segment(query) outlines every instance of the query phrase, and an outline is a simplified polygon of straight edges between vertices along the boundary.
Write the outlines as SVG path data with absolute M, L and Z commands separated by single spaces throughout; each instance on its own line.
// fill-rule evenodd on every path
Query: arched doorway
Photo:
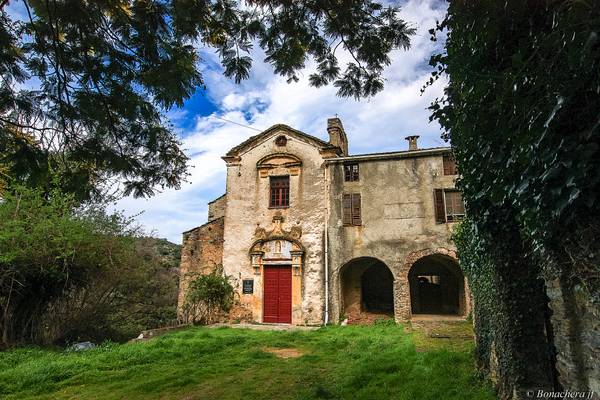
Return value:
M 385 263 L 375 258 L 369 257 L 362 257 L 353 260 L 344 265 L 341 269 L 340 275 L 341 281 L 341 297 L 343 314 L 351 318 L 364 313 L 369 313 L 393 315 L 394 309 L 393 284 L 394 280 L 393 275 Z
M 412 314 L 434 314 L 462 316 L 466 314 L 465 283 L 464 277 L 456 260 L 448 256 L 440 254 L 431 254 L 417 260 L 412 266 L 408 275 L 410 290 L 411 310 Z

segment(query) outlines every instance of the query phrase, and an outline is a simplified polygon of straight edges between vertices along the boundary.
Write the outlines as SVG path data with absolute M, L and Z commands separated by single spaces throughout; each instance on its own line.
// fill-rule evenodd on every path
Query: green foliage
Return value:
M 329 327 L 311 331 L 261 331 L 241 329 L 213 329 L 195 327 L 160 337 L 144 343 L 105 346 L 81 353 L 70 353 L 32 348 L 24 348 L 0 353 L 0 395 L 7 400 L 40 398 L 165 399 L 198 398 L 227 399 L 244 398 L 253 399 L 422 399 L 490 400 L 496 398 L 489 385 L 476 378 L 471 356 L 472 340 L 467 348 L 451 349 L 439 344 L 448 342 L 438 339 L 438 347 L 433 343 L 425 349 L 416 349 L 412 334 L 404 333 L 402 327 L 388 325 L 366 326 Z M 282 359 L 266 351 L 267 348 L 292 348 L 304 353 L 302 357 Z
M 498 294 L 493 279 L 493 264 L 489 258 L 488 253 L 482 246 L 475 226 L 470 219 L 464 218 L 455 228 L 452 239 L 457 248 L 461 268 L 469 283 L 473 301 L 473 311 L 476 317 L 474 326 L 477 338 L 476 356 L 479 366 L 485 370 L 489 370 L 490 355 L 493 339 L 492 320 L 497 311 L 494 307 L 497 303 Z
M 48 194 L 43 191 L 20 187 L 4 194 L 0 207 L 0 316 L 1 344 L 6 345 L 22 342 L 48 343 L 84 339 L 100 340 L 107 338 L 121 340 L 130 338 L 142 329 L 168 323 L 175 319 L 176 274 L 168 271 L 156 255 L 140 244 L 140 233 L 130 220 L 118 214 L 108 215 L 100 205 L 75 208 L 74 197 L 55 190 Z
M 314 87 L 334 83 L 341 96 L 368 97 L 383 89 L 382 71 L 390 62 L 389 53 L 395 49 L 407 49 L 415 29 L 399 18 L 399 8 L 368 0 L 345 2 L 315 0 L 298 2 L 259 0 L 243 2 L 229 0 L 93 1 L 76 0 L 58 1 L 22 0 L 28 16 L 26 20 L 12 20 L 4 10 L 0 10 L 0 146 L 0 165 L 9 165 L 12 178 L 35 187 L 48 187 L 52 173 L 61 174 L 60 188 L 82 199 L 105 195 L 105 179 L 115 179 L 123 184 L 123 195 L 151 196 L 155 187 L 179 187 L 186 176 L 186 158 L 164 113 L 173 107 L 180 107 L 195 91 L 204 89 L 199 48 L 208 47 L 216 48 L 224 68 L 224 74 L 238 82 L 249 77 L 252 47 L 258 43 L 276 72 L 294 82 L 310 57 L 317 61 L 318 69 L 309 79 Z M 339 46 L 353 55 L 344 71 L 338 64 L 336 53 Z
M 234 290 L 227 277 L 222 272 L 222 267 L 206 275 L 196 274 L 191 277 L 186 295 L 184 307 L 184 319 L 193 323 L 212 323 L 219 314 L 223 312 L 228 312 L 232 307 L 234 295 Z
M 559 251 L 562 237 L 591 216 L 599 214 L 600 172 L 600 123 L 597 112 L 600 107 L 600 44 L 598 34 L 600 26 L 600 10 L 591 3 L 549 1 L 532 4 L 518 1 L 503 3 L 488 1 L 484 5 L 467 2 L 450 4 L 447 17 L 437 29 L 449 29 L 445 53 L 432 58 L 431 63 L 451 78 L 444 96 L 432 105 L 432 118 L 439 121 L 452 143 L 461 173 L 460 185 L 471 216 L 483 235 L 492 234 L 499 221 L 491 209 L 510 209 L 515 216 L 513 223 L 517 224 L 538 255 L 551 265 L 552 252 Z
M 446 74 L 450 80 L 443 97 L 431 104 L 432 116 L 445 130 L 444 137 L 451 142 L 461 175 L 458 185 L 463 192 L 469 218 L 458 230 L 456 239 L 462 265 L 473 289 L 480 361 L 485 365 L 491 359 L 491 341 L 495 346 L 501 390 L 509 394 L 518 388 L 550 386 L 548 378 L 546 336 L 543 318 L 547 318 L 546 296 L 540 276 L 547 280 L 565 278 L 582 282 L 591 301 L 600 301 L 600 283 L 597 278 L 600 271 L 599 245 L 592 232 L 598 232 L 600 180 L 600 76 L 598 72 L 600 65 L 600 9 L 590 2 L 457 1 L 449 3 L 447 16 L 432 32 L 434 41 L 437 33 L 447 30 L 445 52 L 431 58 L 430 64 L 436 69 L 430 82 Z

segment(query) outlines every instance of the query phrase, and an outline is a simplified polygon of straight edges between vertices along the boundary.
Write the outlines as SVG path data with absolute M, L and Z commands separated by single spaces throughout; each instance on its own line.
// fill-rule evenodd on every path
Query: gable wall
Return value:
M 323 240 L 325 203 L 324 172 L 323 160 L 316 146 L 303 140 L 299 137 L 280 130 L 269 135 L 249 150 L 240 154 L 241 158 L 240 162 L 229 162 L 227 170 L 227 204 L 225 214 L 224 252 L 223 263 L 224 271 L 230 278 L 239 295 L 241 303 L 252 310 L 254 320 L 262 323 L 262 274 L 256 275 L 252 266 L 249 251 L 254 241 L 257 227 L 263 228 L 268 231 L 272 229 L 274 217 L 279 211 L 284 218 L 283 229 L 288 231 L 294 226 L 299 226 L 302 230 L 300 241 L 305 248 L 304 267 L 299 277 L 294 277 L 294 284 L 297 288 L 293 294 L 292 320 L 293 324 L 318 324 L 322 323 L 323 297 Z M 301 159 L 302 163 L 299 174 L 290 176 L 290 207 L 286 209 L 269 209 L 269 178 L 260 176 L 256 163 L 266 155 L 283 152 L 292 154 Z M 244 279 L 254 279 L 254 291 L 252 295 L 242 294 L 242 283 Z M 286 134 L 288 140 L 286 147 L 277 147 L 273 140 L 281 134 Z

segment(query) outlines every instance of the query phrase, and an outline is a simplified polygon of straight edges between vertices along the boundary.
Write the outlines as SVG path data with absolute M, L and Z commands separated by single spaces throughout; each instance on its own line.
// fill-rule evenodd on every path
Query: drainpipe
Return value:
M 324 325 L 327 325 L 329 318 L 329 271 L 328 248 L 328 230 L 329 208 L 329 202 L 330 198 L 329 193 L 329 165 L 325 162 L 325 202 L 326 208 L 325 217 L 324 248 L 324 253 L 325 261 L 324 259 L 325 273 L 325 302 Z

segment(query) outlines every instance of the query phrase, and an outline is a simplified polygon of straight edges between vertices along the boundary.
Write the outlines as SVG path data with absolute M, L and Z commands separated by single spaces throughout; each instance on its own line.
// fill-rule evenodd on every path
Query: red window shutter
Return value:
M 443 189 L 434 189 L 434 202 L 435 214 L 436 222 L 441 223 L 446 223 L 446 215 L 444 203 L 444 196 Z
M 352 225 L 361 225 L 361 195 L 357 193 L 353 194 L 352 195 Z
M 343 217 L 343 225 L 352 225 L 352 195 L 350 194 L 343 194 L 342 206 L 343 210 L 342 209 Z

